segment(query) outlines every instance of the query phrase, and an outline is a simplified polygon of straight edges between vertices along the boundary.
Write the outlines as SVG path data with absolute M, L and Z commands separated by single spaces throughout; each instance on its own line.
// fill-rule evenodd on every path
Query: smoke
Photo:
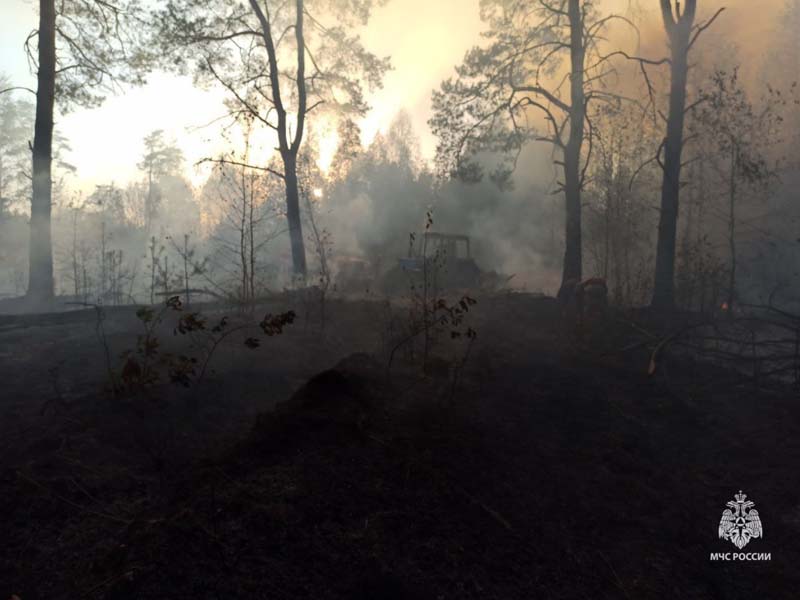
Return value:
M 514 275 L 514 286 L 550 292 L 557 285 L 563 244 L 562 235 L 563 211 L 559 197 L 547 192 L 553 178 L 552 159 L 548 145 L 539 144 L 528 147 L 519 160 L 523 166 L 512 191 L 502 191 L 488 181 L 470 185 L 452 180 L 440 186 L 425 168 L 416 170 L 407 162 L 392 157 L 407 155 L 416 142 L 413 132 L 406 131 L 403 137 L 396 138 L 385 147 L 386 142 L 379 137 L 355 164 L 345 179 L 332 187 L 325 216 L 326 225 L 332 233 L 335 255 L 363 257 L 387 270 L 408 252 L 409 235 L 424 232 L 428 211 L 432 217 L 432 230 L 445 233 L 469 235 L 472 253 L 481 270 Z
M 552 292 L 558 283 L 563 252 L 563 195 L 552 193 L 556 177 L 551 148 L 545 144 L 529 145 L 520 157 L 512 191 L 501 191 L 488 182 L 471 185 L 454 182 L 439 185 L 427 170 L 432 145 L 425 124 L 430 112 L 424 95 L 415 86 L 413 94 L 397 94 L 387 87 L 379 98 L 410 98 L 410 113 L 363 150 L 345 178 L 327 186 L 318 207 L 320 225 L 331 233 L 333 256 L 360 256 L 388 267 L 407 252 L 409 233 L 423 231 L 428 210 L 433 210 L 434 230 L 470 235 L 474 257 L 482 269 L 514 275 L 513 284 L 531 289 Z M 800 9 L 795 1 L 770 0 L 756 4 L 732 0 L 717 22 L 704 33 L 693 52 L 694 70 L 693 93 L 715 67 L 743 64 L 742 78 L 752 96 L 757 97 L 768 83 L 786 88 L 797 74 L 796 29 Z M 107 248 L 122 251 L 127 287 L 139 301 L 147 297 L 148 241 L 154 234 L 164 255 L 179 260 L 168 241 L 191 234 L 198 258 L 215 255 L 214 237 L 225 210 L 187 183 L 192 173 L 159 180 L 162 208 L 154 231 L 142 232 L 142 222 L 130 212 L 143 198 L 142 179 L 132 162 L 125 173 L 135 173 L 129 183 L 120 183 L 125 216 L 116 223 L 106 222 Z M 71 294 L 77 277 L 87 282 L 100 279 L 102 222 L 97 206 L 85 206 L 75 227 L 74 191 L 60 189 L 53 220 L 59 292 Z M 782 175 L 782 187 L 761 207 L 771 216 L 753 225 L 779 236 L 748 247 L 745 259 L 753 263 L 752 278 L 763 288 L 770 287 L 766 280 L 791 280 L 798 267 L 792 227 L 796 225 L 796 165 L 786 163 Z M 600 6 L 636 20 L 638 35 L 627 24 L 614 25 L 609 44 L 652 59 L 666 56 L 665 36 L 656 3 L 607 2 Z M 23 209 L 4 215 L 0 224 L 0 294 L 22 294 L 27 276 L 27 218 Z M 642 98 L 645 86 L 637 65 L 620 62 L 613 84 L 616 90 Z M 263 266 L 280 272 L 287 259 L 288 239 L 277 234 L 259 250 Z M 425 71 L 425 62 L 409 50 L 409 61 L 397 63 L 402 70 L 390 76 L 407 87 L 416 80 L 414 71 Z M 666 96 L 664 67 L 651 69 L 661 104 Z M 699 21 L 710 17 L 723 4 L 700 2 Z M 387 104 L 367 119 L 372 130 L 383 129 L 373 115 L 388 119 Z M 458 60 L 452 41 L 437 35 L 452 60 Z M 798 129 L 800 110 L 787 115 L 787 129 Z M 797 136 L 780 150 L 787 156 L 796 155 Z M 724 234 L 722 223 L 708 225 L 712 237 Z M 101 148 L 106 156 L 119 152 L 108 140 Z M 80 170 L 69 186 L 73 190 L 83 188 Z M 657 195 L 652 193 L 641 201 L 657 209 Z M 391 37 L 372 30 L 370 39 L 391 41 Z M 15 148 L 30 137 L 30 131 L 14 138 Z M 594 275 L 595 263 L 586 259 L 586 275 Z M 147 131 L 141 120 L 128 115 L 140 131 Z M 67 161 L 82 165 L 81 156 L 66 156 Z M 464 11 L 460 3 L 452 2 L 451 11 Z M 780 251 L 771 252 L 770 243 L 777 243 Z M 86 138 L 95 134 L 87 124 Z M 86 266 L 87 276 L 75 274 Z M 388 46 L 378 53 L 392 54 Z M 206 156 L 210 153 L 197 150 L 194 154 Z

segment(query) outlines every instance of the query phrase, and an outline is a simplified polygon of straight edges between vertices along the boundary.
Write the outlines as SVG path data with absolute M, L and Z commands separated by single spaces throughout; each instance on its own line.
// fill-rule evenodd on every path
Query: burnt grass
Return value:
M 184 388 L 163 383 L 143 394 L 112 397 L 106 387 L 104 353 L 92 313 L 0 318 L 0 597 L 21 599 L 336 598 L 368 599 L 699 598 L 796 598 L 800 587 L 800 406 L 796 390 L 756 388 L 723 368 L 682 359 L 647 375 L 649 349 L 631 342 L 632 320 L 639 329 L 669 330 L 664 318 L 640 313 L 606 320 L 578 339 L 551 300 L 521 293 L 480 298 L 469 317 L 478 335 L 456 382 L 446 368 L 423 375 L 408 356 L 397 358 L 388 376 L 380 338 L 389 329 L 386 305 L 367 301 L 331 301 L 325 333 L 301 316 L 293 326 L 251 352 L 234 339 L 214 357 L 214 372 L 201 384 Z M 716 535 L 721 512 L 740 488 L 756 503 L 766 535 L 751 541 L 744 551 L 771 554 L 770 562 L 712 562 L 710 553 L 738 551 Z M 109 310 L 103 327 L 112 360 L 134 343 L 137 327 L 132 306 Z M 441 346 L 442 357 L 458 350 L 457 343 Z

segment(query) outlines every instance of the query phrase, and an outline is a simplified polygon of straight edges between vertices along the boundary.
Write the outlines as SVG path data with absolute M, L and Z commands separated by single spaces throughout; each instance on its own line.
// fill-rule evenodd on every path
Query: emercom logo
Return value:
M 740 490 L 733 500 L 726 503 L 727 508 L 723 512 L 718 528 L 718 538 L 729 541 L 741 551 L 752 539 L 763 538 L 764 534 L 763 525 L 758 511 L 753 508 L 755 503 L 747 499 L 747 495 Z M 710 554 L 710 561 L 771 561 L 771 553 L 765 552 L 715 552 Z
M 758 511 L 752 508 L 755 503 L 751 501 L 746 501 L 747 496 L 740 491 L 735 496 L 735 501 L 729 501 L 722 515 L 718 530 L 719 538 L 731 541 L 737 548 L 741 549 L 748 544 L 751 539 L 763 537 L 763 529 Z

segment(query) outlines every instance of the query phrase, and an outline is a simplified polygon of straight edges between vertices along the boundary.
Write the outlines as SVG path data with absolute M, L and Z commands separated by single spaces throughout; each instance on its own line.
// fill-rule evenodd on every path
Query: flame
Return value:
M 725 311 L 729 310 L 729 306 L 727 302 L 723 302 L 721 306 L 721 310 Z

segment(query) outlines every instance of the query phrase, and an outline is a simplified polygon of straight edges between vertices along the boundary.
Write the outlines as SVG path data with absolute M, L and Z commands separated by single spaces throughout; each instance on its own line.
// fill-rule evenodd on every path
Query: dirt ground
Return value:
M 119 371 L 123 351 L 135 348 L 141 329 L 133 307 L 107 308 L 101 328 L 93 310 L 46 316 L 0 317 L 0 599 L 346 598 L 351 599 L 796 598 L 800 583 L 800 396 L 788 387 L 755 388 L 730 370 L 663 355 L 655 374 L 647 375 L 652 347 L 638 341 L 637 332 L 669 330 L 662 317 L 619 313 L 578 336 L 550 299 L 526 293 L 480 297 L 464 323 L 478 332 L 474 342 L 442 332 L 423 373 L 419 340 L 401 346 L 387 369 L 389 352 L 402 338 L 406 307 L 375 300 L 331 300 L 324 325 L 286 297 L 260 308 L 263 313 L 297 309 L 297 321 L 253 350 L 241 343 L 251 329 L 229 336 L 216 350 L 204 380 L 186 387 L 164 381 L 130 394 L 112 394 L 108 368 Z M 769 553 L 770 561 L 711 561 L 711 553 L 741 551 L 717 535 L 722 512 L 740 489 L 756 503 L 765 533 L 740 552 Z M 190 353 L 187 336 L 175 335 L 171 321 L 156 330 L 164 351 Z M 227 312 L 205 307 L 213 321 Z

